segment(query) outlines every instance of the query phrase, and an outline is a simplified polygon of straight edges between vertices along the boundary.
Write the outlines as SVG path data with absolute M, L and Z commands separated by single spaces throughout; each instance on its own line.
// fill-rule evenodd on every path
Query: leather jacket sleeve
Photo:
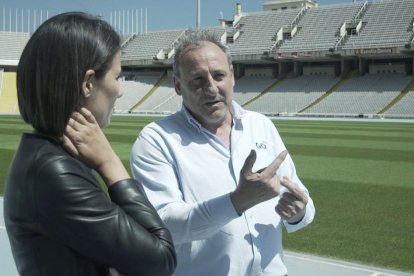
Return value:
M 38 166 L 33 168 L 34 176 L 41 185 L 34 186 L 34 205 L 37 206 L 40 223 L 49 237 L 96 261 L 114 268 L 123 275 L 172 275 L 176 265 L 176 257 L 172 239 L 169 232 L 148 200 L 140 184 L 136 180 L 126 179 L 111 185 L 108 190 L 109 196 L 103 191 L 93 173 L 81 163 L 71 157 L 63 156 L 53 156 L 42 162 L 37 162 Z

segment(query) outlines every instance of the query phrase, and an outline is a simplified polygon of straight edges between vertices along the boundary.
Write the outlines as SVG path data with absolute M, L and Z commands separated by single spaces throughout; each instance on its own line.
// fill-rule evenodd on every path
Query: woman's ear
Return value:
M 93 86 L 93 80 L 95 75 L 95 71 L 91 69 L 90 69 L 86 71 L 83 82 L 82 83 L 82 91 L 81 91 L 84 98 L 89 98 L 92 92 Z

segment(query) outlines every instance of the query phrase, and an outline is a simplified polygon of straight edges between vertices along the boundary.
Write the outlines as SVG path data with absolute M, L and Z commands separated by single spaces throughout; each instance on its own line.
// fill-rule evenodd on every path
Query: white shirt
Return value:
M 282 225 L 284 224 L 288 232 L 293 232 L 309 224 L 314 219 L 315 209 L 312 200 L 309 196 L 305 217 L 297 224 L 291 225 L 282 220 L 274 209 L 279 197 L 266 201 L 251 208 L 240 216 L 236 212 L 228 194 L 236 189 L 239 178 L 239 173 L 251 149 L 256 149 L 257 159 L 253 171 L 268 166 L 285 147 L 278 132 L 270 119 L 259 113 L 247 111 L 233 101 L 233 125 L 231 133 L 231 150 L 218 138 L 199 124 L 184 107 L 178 112 L 148 125 L 142 130 L 133 146 L 131 154 L 131 165 L 133 176 L 143 184 L 148 197 L 171 232 L 177 249 L 178 265 L 174 275 L 209 276 L 232 275 L 236 276 L 249 275 L 285 275 L 288 271 L 283 263 L 282 242 Z M 286 176 L 296 183 L 308 194 L 307 189 L 298 178 L 292 158 L 288 155 L 276 173 L 281 177 Z

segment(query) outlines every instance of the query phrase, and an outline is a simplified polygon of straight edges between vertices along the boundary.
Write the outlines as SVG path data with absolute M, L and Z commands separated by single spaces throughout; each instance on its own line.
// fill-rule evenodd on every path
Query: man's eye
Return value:
M 215 77 L 215 79 L 220 79 L 220 80 L 224 78 L 225 76 L 225 74 L 219 73 L 221 74 L 216 74 Z

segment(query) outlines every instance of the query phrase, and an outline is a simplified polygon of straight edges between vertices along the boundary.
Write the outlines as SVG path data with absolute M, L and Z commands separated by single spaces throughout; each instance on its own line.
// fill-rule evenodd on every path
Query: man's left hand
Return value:
M 306 209 L 306 205 L 308 201 L 308 197 L 306 193 L 300 189 L 298 185 L 290 180 L 289 178 L 284 177 L 280 180 L 280 184 L 289 190 L 280 195 L 279 201 L 275 208 L 276 212 L 280 215 L 282 219 L 286 220 L 288 223 L 293 224 L 298 223 L 304 217 Z

